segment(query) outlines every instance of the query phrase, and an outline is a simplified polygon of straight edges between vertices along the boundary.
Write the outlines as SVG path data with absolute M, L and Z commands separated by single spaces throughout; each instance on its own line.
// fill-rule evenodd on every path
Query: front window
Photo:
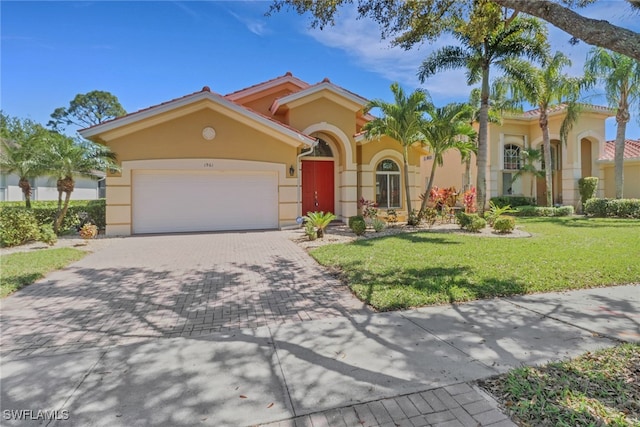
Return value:
M 513 144 L 509 144 L 504 146 L 504 170 L 519 170 L 521 167 L 521 162 L 520 147 Z
M 386 159 L 379 163 L 376 170 L 376 202 L 380 208 L 400 208 L 400 169 L 394 161 Z

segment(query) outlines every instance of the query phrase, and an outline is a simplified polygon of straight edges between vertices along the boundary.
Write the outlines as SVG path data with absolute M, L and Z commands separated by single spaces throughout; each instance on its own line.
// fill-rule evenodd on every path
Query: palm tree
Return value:
M 541 58 L 547 48 L 546 29 L 537 19 L 517 17 L 513 19 L 504 19 L 487 26 L 487 20 L 480 19 L 474 24 L 473 20 L 466 26 L 460 27 L 454 31 L 454 35 L 460 42 L 460 46 L 445 46 L 434 52 L 423 61 L 417 76 L 423 83 L 429 77 L 440 71 L 462 68 L 467 68 L 467 83 L 471 85 L 481 83 L 480 107 L 478 117 L 479 126 L 478 137 L 477 171 L 478 210 L 483 213 L 486 200 L 486 171 L 488 159 L 488 135 L 490 84 L 490 70 L 493 65 L 506 72 L 505 61 L 524 57 L 533 60 Z
M 522 110 L 514 100 L 507 97 L 507 92 L 503 87 L 492 85 L 490 89 L 488 119 L 488 123 L 502 124 L 502 117 L 505 112 L 514 112 Z M 479 114 L 481 107 L 481 89 L 475 88 L 470 91 L 469 103 L 473 110 L 472 120 L 471 123 L 479 123 Z M 465 166 L 465 182 L 463 186 L 463 190 L 468 190 L 471 186 L 471 177 L 470 173 L 471 165 L 471 151 L 464 155 L 461 151 L 461 160 Z M 477 153 L 477 148 L 474 152 Z
M 57 180 L 58 200 L 58 212 L 53 230 L 58 231 L 67 212 L 71 194 L 75 188 L 75 182 L 74 177 L 95 177 L 96 171 L 108 169 L 117 170 L 115 162 L 115 154 L 105 146 L 100 145 L 85 141 L 81 143 L 67 136 L 52 132 L 46 153 L 46 160 L 47 174 L 51 176 Z M 62 202 L 63 192 L 65 195 L 64 206 Z
M 509 75 L 499 79 L 498 84 L 508 88 L 515 99 L 539 107 L 539 125 L 542 131 L 545 169 L 546 199 L 546 206 L 553 206 L 552 166 L 551 149 L 548 120 L 548 115 L 551 109 L 559 106 L 564 108 L 565 114 L 560 130 L 561 141 L 566 142 L 568 134 L 576 120 L 581 107 L 577 102 L 581 91 L 588 83 L 585 78 L 570 77 L 562 72 L 563 67 L 572 65 L 570 59 L 560 52 L 554 55 L 545 57 L 540 68 L 520 61 L 509 64 L 510 70 Z
M 535 198 L 534 193 L 534 188 L 535 178 L 545 178 L 545 171 L 537 168 L 537 164 L 542 160 L 542 151 L 531 147 L 521 151 L 521 154 L 523 161 L 521 168 L 515 173 L 512 179 L 512 183 L 524 175 L 531 174 L 530 193 L 532 199 Z
M 421 132 L 424 137 L 424 143 L 429 146 L 433 158 L 433 162 L 428 183 L 422 198 L 421 211 L 425 209 L 434 180 L 436 168 L 443 165 L 443 154 L 447 151 L 453 149 L 459 150 L 463 156 L 469 156 L 478 149 L 474 142 L 477 135 L 470 122 L 473 112 L 472 107 L 467 104 L 457 103 L 451 103 L 441 108 L 429 105 L 426 111 L 430 118 L 424 121 Z
M 19 186 L 24 194 L 26 207 L 31 209 L 31 200 L 32 190 L 30 180 L 43 174 L 42 156 L 43 142 L 48 132 L 44 127 L 27 119 L 23 120 L 12 118 L 0 113 L 0 133 L 1 137 L 0 156 L 0 167 L 2 173 L 19 175 Z
M 600 80 L 604 85 L 607 99 L 610 105 L 616 109 L 616 121 L 617 127 L 614 159 L 616 198 L 623 198 L 624 177 L 623 173 L 624 151 L 626 136 L 626 126 L 630 119 L 630 110 L 634 105 L 640 109 L 640 62 L 620 54 L 611 52 L 602 48 L 594 48 L 589 52 L 585 66 L 585 71 L 592 80 Z
M 403 165 L 405 189 L 407 212 L 409 216 L 412 211 L 408 166 L 408 149 L 414 144 L 419 143 L 422 139 L 421 129 L 422 115 L 430 103 L 428 93 L 419 89 L 407 96 L 397 82 L 391 85 L 391 90 L 394 96 L 394 103 L 389 103 L 382 100 L 372 100 L 365 107 L 365 113 L 377 107 L 381 111 L 383 116 L 374 119 L 364 125 L 365 137 L 370 140 L 379 139 L 384 135 L 393 138 L 403 146 Z

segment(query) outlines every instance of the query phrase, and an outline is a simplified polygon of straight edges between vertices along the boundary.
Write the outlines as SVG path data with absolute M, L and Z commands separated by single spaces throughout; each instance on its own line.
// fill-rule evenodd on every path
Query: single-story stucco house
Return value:
M 147 233 L 284 228 L 297 225 L 296 219 L 310 211 L 332 211 L 342 222 L 358 212 L 358 199 L 376 200 L 382 209 L 393 208 L 406 215 L 404 178 L 402 172 L 402 149 L 399 143 L 389 138 L 367 141 L 362 134 L 362 127 L 371 117 L 362 113 L 368 100 L 326 80 L 311 85 L 286 72 L 283 76 L 225 95 L 216 94 L 207 87 L 199 91 L 80 131 L 81 136 L 109 146 L 116 154 L 122 171 L 107 176 L 106 217 L 108 235 L 125 235 Z M 412 201 L 417 205 L 422 187 L 419 159 L 428 152 L 418 145 L 409 150 L 409 183 Z
M 613 157 L 615 141 L 605 141 L 605 120 L 615 115 L 615 110 L 596 105 L 583 105 L 582 110 L 568 135 L 567 142 L 562 144 L 559 131 L 567 110 L 562 105 L 549 112 L 549 125 L 552 149 L 553 187 L 553 204 L 571 205 L 579 209 L 578 179 L 594 175 L 599 178 L 598 197 L 615 198 L 615 185 Z M 516 195 L 536 198 L 538 204 L 544 204 L 546 197 L 545 180 L 525 174 L 514 181 L 514 176 L 523 165 L 521 151 L 530 147 L 542 149 L 542 134 L 539 125 L 539 109 L 517 114 L 506 115 L 501 124 L 490 123 L 489 128 L 487 183 L 487 198 L 499 196 Z M 640 142 L 627 139 L 624 155 L 624 198 L 640 198 Z M 465 170 L 458 152 L 451 150 L 444 155 L 444 167 L 437 170 L 435 181 L 436 186 L 463 188 L 465 181 Z M 423 177 L 428 177 L 433 160 L 427 155 L 422 158 L 421 172 Z M 472 162 L 470 182 L 475 185 L 477 170 L 474 157 Z M 539 171 L 543 169 L 542 162 L 535 164 Z
M 93 200 L 105 197 L 105 186 L 104 173 L 96 171 L 96 178 L 81 177 L 75 178 L 75 188 L 72 194 L 72 200 Z M 56 179 L 48 177 L 39 177 L 30 180 L 32 191 L 31 200 L 35 201 L 58 200 L 58 195 Z M 24 201 L 24 194 L 22 190 L 19 186 L 19 176 L 14 174 L 8 174 L 0 173 L 0 201 Z

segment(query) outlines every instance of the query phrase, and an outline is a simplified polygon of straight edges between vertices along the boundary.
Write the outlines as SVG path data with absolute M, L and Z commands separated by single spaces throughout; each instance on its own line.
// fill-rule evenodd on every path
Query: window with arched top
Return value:
M 328 144 L 327 142 L 322 139 L 318 138 L 317 141 L 318 141 L 315 147 L 314 148 L 313 152 L 308 155 L 310 157 L 333 157 L 333 154 L 331 148 Z
M 376 170 L 376 202 L 380 208 L 400 208 L 401 192 L 401 188 L 400 169 L 397 163 L 389 159 L 385 159 L 378 164 Z
M 504 164 L 503 169 L 508 170 L 517 170 L 521 169 L 521 150 L 520 146 L 512 144 L 508 144 L 504 146 L 503 155 L 504 153 L 503 162 Z

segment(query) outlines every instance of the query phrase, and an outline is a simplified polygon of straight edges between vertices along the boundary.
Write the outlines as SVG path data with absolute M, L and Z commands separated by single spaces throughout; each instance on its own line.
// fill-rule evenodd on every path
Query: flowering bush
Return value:
M 96 237 L 98 233 L 98 229 L 95 225 L 88 223 L 89 224 L 85 224 L 80 230 L 79 233 L 82 238 L 86 240 L 95 238 Z
M 465 207 L 465 213 L 474 213 L 477 211 L 476 204 L 476 188 L 472 186 L 472 187 L 463 194 L 463 203 Z
M 358 201 L 358 205 L 362 208 L 362 216 L 366 219 L 373 219 L 377 217 L 378 213 L 378 205 L 376 202 L 364 199 L 364 197 L 360 197 L 362 198 Z
M 444 188 L 440 189 L 435 185 L 431 190 L 429 200 L 435 205 L 436 209 L 441 210 L 445 206 L 451 207 L 455 206 L 459 194 L 455 187 Z

